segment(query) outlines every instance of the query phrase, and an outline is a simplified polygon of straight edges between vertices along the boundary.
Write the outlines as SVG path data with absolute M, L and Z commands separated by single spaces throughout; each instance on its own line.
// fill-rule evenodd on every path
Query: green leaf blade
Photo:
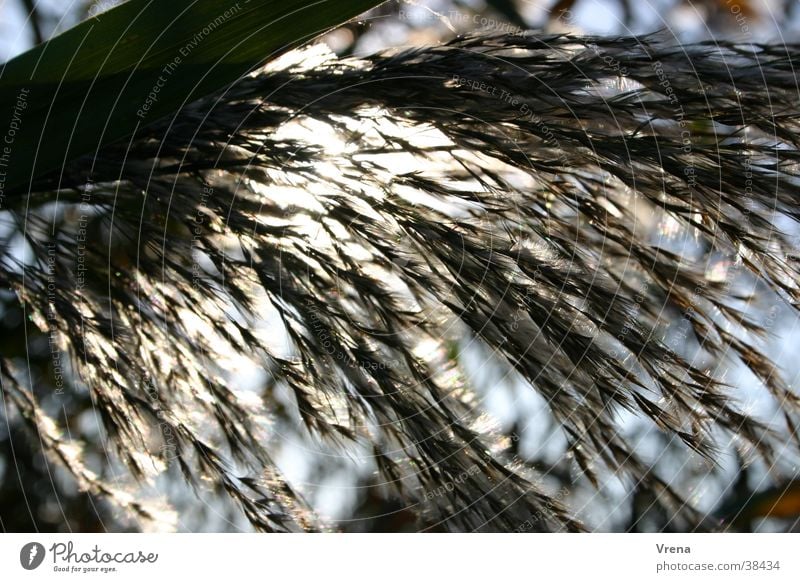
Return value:
M 65 162 L 97 150 L 101 146 L 133 134 L 138 127 L 179 110 L 185 104 L 228 85 L 275 56 L 381 3 L 381 0 L 238 0 L 199 0 L 189 4 L 167 0 L 132 0 L 86 21 L 4 64 L 0 72 L 0 185 L 0 209 L 6 196 L 26 191 L 34 180 L 63 166 Z

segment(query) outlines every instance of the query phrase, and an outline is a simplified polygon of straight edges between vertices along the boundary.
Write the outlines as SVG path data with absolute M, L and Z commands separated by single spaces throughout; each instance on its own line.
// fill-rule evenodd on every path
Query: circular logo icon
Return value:
M 45 549 L 42 544 L 35 542 L 30 542 L 23 546 L 20 552 L 20 562 L 23 568 L 27 570 L 33 570 L 40 566 L 45 557 Z

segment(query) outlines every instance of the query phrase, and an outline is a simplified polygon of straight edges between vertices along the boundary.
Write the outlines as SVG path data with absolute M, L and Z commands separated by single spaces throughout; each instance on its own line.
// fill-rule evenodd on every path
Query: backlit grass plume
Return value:
M 793 307 L 798 303 L 798 120 L 797 47 L 710 43 L 681 46 L 658 35 L 636 39 L 527 34 L 473 35 L 439 46 L 340 60 L 317 48 L 296 52 L 209 98 L 188 105 L 174 116 L 145 125 L 131 138 L 71 163 L 10 202 L 0 274 L 22 303 L 28 327 L 46 333 L 61 377 L 60 399 L 90 395 L 106 441 L 132 478 L 146 481 L 171 468 L 196 487 L 225 491 L 257 529 L 275 531 L 333 528 L 311 510 L 304 487 L 290 482 L 279 469 L 272 447 L 292 424 L 336 456 L 355 455 L 420 530 L 551 531 L 583 529 L 563 495 L 553 494 L 542 471 L 519 458 L 501 431 L 487 422 L 459 352 L 475 344 L 539 392 L 568 444 L 567 457 L 577 480 L 610 471 L 647 492 L 681 529 L 718 527 L 634 448 L 620 418 L 638 414 L 689 450 L 713 460 L 731 441 L 748 459 L 762 459 L 780 476 L 796 461 L 798 396 L 761 350 L 760 298 L 771 292 Z M 160 519 L 155 510 L 138 500 L 108 458 L 87 459 L 51 395 L 31 383 L 23 357 L 0 359 L 5 415 L 18 415 L 39 436 L 42 448 L 87 490 L 147 519 Z M 740 388 L 721 374 L 736 361 L 744 363 L 763 385 L 775 414 L 761 419 L 739 406 Z

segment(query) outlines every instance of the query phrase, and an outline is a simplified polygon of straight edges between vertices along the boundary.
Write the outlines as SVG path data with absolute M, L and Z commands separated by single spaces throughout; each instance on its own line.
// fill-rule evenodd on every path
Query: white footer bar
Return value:
M 0 580 L 74 580 L 85 579 L 139 582 L 189 574 L 192 581 L 213 579 L 225 582 L 255 579 L 280 582 L 299 580 L 319 582 L 426 582 L 434 580 L 465 582 L 582 580 L 641 581 L 652 580 L 800 580 L 800 537 L 796 534 L 343 534 L 89 534 L 62 535 L 0 534 Z

